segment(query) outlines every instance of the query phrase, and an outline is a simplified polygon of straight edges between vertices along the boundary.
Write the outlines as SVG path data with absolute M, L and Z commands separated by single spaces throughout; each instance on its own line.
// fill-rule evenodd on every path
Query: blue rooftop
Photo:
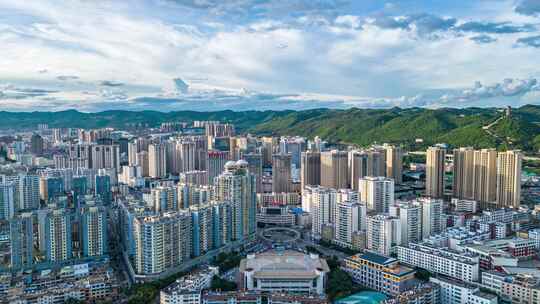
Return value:
M 394 258 L 385 256 L 372 252 L 367 251 L 362 254 L 359 257 L 366 260 L 371 261 L 371 262 L 383 265 L 387 265 L 391 263 L 398 261 Z

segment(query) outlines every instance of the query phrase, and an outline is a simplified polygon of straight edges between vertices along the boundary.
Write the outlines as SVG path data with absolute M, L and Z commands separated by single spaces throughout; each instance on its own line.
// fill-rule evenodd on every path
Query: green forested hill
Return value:
M 329 141 L 368 145 L 374 142 L 389 142 L 402 143 L 409 146 L 415 146 L 415 139 L 420 138 L 424 140 L 423 146 L 435 143 L 444 142 L 456 146 L 492 147 L 496 146 L 502 149 L 509 148 L 517 148 L 529 151 L 537 151 L 540 147 L 540 106 L 527 105 L 513 110 L 511 116 L 506 117 L 502 110 L 493 108 L 437 109 L 410 108 L 406 109 L 395 108 L 389 109 L 359 109 L 355 108 L 344 110 L 322 109 L 299 111 L 252 111 L 236 112 L 232 111 L 204 112 L 185 111 L 173 112 L 143 111 L 139 112 L 121 111 L 108 111 L 96 113 L 83 113 L 72 110 L 60 112 L 40 112 L 24 113 L 0 112 L 0 129 L 27 129 L 34 128 L 40 123 L 47 123 L 52 127 L 80 127 L 84 128 L 107 127 L 123 128 L 129 124 L 140 123 L 157 126 L 163 122 L 203 120 L 219 120 L 234 123 L 239 131 L 263 135 L 299 135 L 312 137 L 317 135 Z M 481 128 L 495 121 L 498 121 L 487 130 Z

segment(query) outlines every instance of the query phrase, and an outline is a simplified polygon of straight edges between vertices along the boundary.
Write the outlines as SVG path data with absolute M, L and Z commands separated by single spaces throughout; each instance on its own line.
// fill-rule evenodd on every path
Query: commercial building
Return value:
M 240 290 L 257 291 L 298 294 L 324 294 L 324 289 L 327 275 L 330 270 L 325 260 L 314 254 L 307 255 L 294 251 L 286 251 L 282 252 L 267 252 L 256 255 L 249 255 L 241 261 L 239 279 L 238 285 Z
M 257 214 L 257 223 L 266 225 L 287 226 L 291 226 L 295 225 L 296 217 L 290 210 L 287 206 L 269 206 L 267 207 L 261 207 Z

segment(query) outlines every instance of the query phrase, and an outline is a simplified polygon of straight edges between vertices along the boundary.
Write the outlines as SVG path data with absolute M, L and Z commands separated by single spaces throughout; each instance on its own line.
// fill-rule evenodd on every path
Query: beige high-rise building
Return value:
M 359 189 L 359 179 L 364 177 L 368 175 L 368 154 L 363 151 L 350 151 L 348 154 L 349 160 L 348 158 L 349 164 L 350 177 L 351 189 L 358 191 Z
M 394 179 L 395 183 L 400 184 L 402 183 L 402 179 L 403 157 L 403 151 L 400 146 L 388 145 L 384 145 L 386 152 L 386 177 Z
M 249 153 L 247 154 L 242 155 L 242 159 L 244 159 L 248 164 L 248 168 L 250 173 L 256 176 L 256 192 L 261 194 L 262 190 L 262 169 L 263 165 L 262 156 L 260 153 Z
M 167 171 L 166 163 L 167 150 L 165 144 L 150 144 L 149 147 L 148 159 L 149 165 L 149 176 L 153 178 L 161 178 L 166 177 Z
M 368 156 L 367 171 L 367 176 L 386 176 L 386 153 L 385 149 L 379 148 L 373 148 L 367 151 Z
M 172 163 L 174 173 L 180 173 L 187 172 L 195 170 L 196 166 L 196 162 L 195 162 L 197 150 L 196 148 L 196 144 L 194 141 L 186 140 L 180 140 L 174 143 L 174 157 Z
M 272 192 L 277 193 L 286 193 L 291 192 L 292 185 L 291 170 L 291 154 L 274 154 L 272 164 Z
M 138 152 L 136 156 L 136 165 L 141 167 L 141 175 L 144 177 L 148 177 L 149 175 L 149 161 L 148 152 L 146 151 L 140 151 L 142 152 Z
M 333 150 L 331 151 L 321 153 L 321 186 L 337 189 L 345 188 L 349 188 L 348 152 L 342 151 Z
M 444 194 L 444 184 L 445 162 L 446 150 L 442 147 L 437 146 L 433 146 L 428 148 L 426 156 L 426 180 L 425 184 L 426 188 L 425 192 L 426 196 L 436 198 L 442 198 Z
M 498 153 L 497 162 L 497 188 L 496 201 L 498 207 L 507 207 L 518 208 L 520 204 L 521 194 L 521 171 L 523 154 L 518 150 L 512 150 L 514 151 L 500 152 Z
M 496 201 L 497 185 L 497 151 L 494 149 L 482 149 L 474 152 L 474 174 L 473 195 L 473 199 L 482 203 L 492 203 Z
M 463 147 L 458 149 L 454 149 L 453 154 L 454 163 L 453 164 L 453 197 L 461 199 L 473 199 L 474 193 L 474 158 L 475 152 L 472 147 Z
M 275 154 L 279 152 L 279 138 L 275 137 L 263 137 L 261 138 L 262 144 L 262 148 L 264 149 L 263 158 L 263 166 L 267 166 L 267 167 L 272 165 L 272 156 Z
M 306 151 L 301 153 L 301 184 L 302 192 L 306 185 L 320 185 L 321 181 L 321 156 L 319 152 Z

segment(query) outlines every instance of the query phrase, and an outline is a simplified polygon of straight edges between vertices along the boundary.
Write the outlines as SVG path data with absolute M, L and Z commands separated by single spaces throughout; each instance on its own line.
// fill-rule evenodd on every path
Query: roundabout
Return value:
M 301 236 L 299 232 L 293 229 L 284 227 L 272 227 L 264 229 L 259 232 L 259 237 L 267 242 L 276 243 L 291 243 L 297 241 Z

